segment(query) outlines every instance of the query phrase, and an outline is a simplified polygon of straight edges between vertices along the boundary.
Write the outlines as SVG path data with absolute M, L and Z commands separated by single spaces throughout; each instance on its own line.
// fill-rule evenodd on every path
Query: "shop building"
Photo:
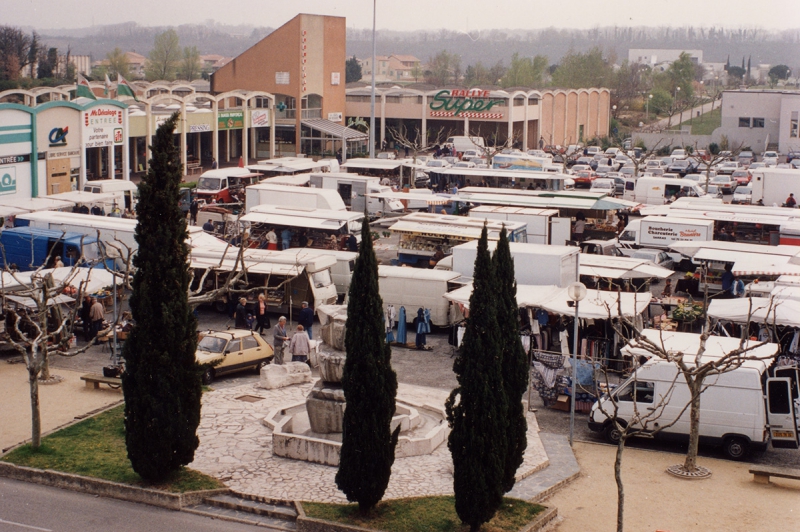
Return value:
M 490 144 L 509 144 L 525 149 L 537 148 L 540 144 L 565 146 L 608 135 L 610 112 L 610 90 L 603 88 L 572 90 L 534 90 L 522 88 L 502 90 L 487 88 L 441 88 L 423 84 L 417 84 L 401 87 L 390 84 L 382 84 L 376 87 L 375 113 L 378 130 L 377 140 L 382 145 L 384 140 L 391 141 L 399 131 L 411 141 L 423 147 L 435 141 L 434 135 L 446 138 L 453 135 L 481 136 Z M 362 82 L 348 85 L 346 96 L 346 114 L 348 118 L 369 120 L 371 88 Z

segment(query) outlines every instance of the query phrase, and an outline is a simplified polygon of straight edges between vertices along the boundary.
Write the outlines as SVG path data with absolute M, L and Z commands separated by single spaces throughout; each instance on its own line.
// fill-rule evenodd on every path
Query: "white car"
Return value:
M 453 168 L 476 168 L 476 164 L 474 162 L 464 160 L 466 161 L 460 161 L 453 165 Z
M 443 159 L 434 159 L 426 162 L 425 166 L 429 168 L 447 168 L 451 166 L 450 163 Z
M 592 183 L 590 190 L 590 192 L 598 192 L 605 193 L 611 196 L 614 196 L 616 191 L 616 187 L 614 179 L 606 178 L 596 178 Z
M 671 157 L 675 160 L 686 159 L 688 155 L 685 149 L 674 149 L 671 154 Z
M 737 204 L 752 204 L 752 186 L 750 185 L 743 186 L 737 187 L 733 194 L 732 203 Z
M 465 150 L 462 155 L 462 161 L 470 161 L 474 159 L 480 159 L 483 155 L 482 150 L 473 149 Z
M 762 158 L 763 163 L 768 166 L 775 166 L 778 164 L 779 154 L 774 151 L 765 151 Z

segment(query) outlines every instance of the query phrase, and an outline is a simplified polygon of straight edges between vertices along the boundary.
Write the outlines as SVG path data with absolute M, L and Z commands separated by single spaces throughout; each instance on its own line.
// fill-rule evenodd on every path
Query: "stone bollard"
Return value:
M 310 367 L 305 362 L 288 362 L 282 365 L 270 364 L 261 369 L 260 380 L 256 387 L 268 389 L 275 389 L 297 384 L 311 382 L 312 376 Z

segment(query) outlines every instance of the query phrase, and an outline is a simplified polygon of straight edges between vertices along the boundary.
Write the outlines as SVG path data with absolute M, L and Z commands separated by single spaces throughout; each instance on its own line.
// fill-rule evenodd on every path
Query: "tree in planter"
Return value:
M 453 367 L 459 384 L 451 393 L 446 402 L 447 419 L 451 430 L 448 441 L 454 464 L 455 507 L 459 518 L 470 526 L 471 531 L 476 531 L 493 517 L 502 502 L 506 453 L 506 439 L 498 436 L 506 433 L 507 400 L 503 385 L 501 337 L 498 328 L 495 274 L 488 248 L 487 230 L 485 224 L 479 241 L 474 273 L 473 290 L 470 300 L 470 311 L 462 346 Z
M 362 221 L 362 238 L 348 297 L 348 315 L 346 323 L 345 344 L 347 355 L 343 372 L 342 385 L 346 402 L 339 467 L 336 477 L 336 484 L 345 494 L 348 500 L 358 502 L 361 513 L 367 513 L 381 500 L 388 485 L 400 428 L 391 432 L 391 421 L 394 414 L 397 388 L 397 377 L 391 366 L 391 347 L 387 344 L 383 317 L 383 306 L 378 287 L 378 268 L 367 218 Z
M 508 408 L 506 416 L 507 424 L 504 438 L 507 446 L 504 465 L 503 490 L 508 493 L 513 487 L 515 482 L 515 473 L 523 461 L 523 455 L 527 445 L 527 421 L 522 399 L 528 384 L 528 359 L 519 336 L 519 311 L 516 299 L 516 286 L 514 266 L 514 260 L 511 254 L 506 228 L 503 226 L 492 261 L 495 272 L 497 303 L 497 320 L 499 335 L 501 340 L 503 388 L 508 402 Z
M 197 340 L 196 321 L 187 302 L 190 278 L 188 254 L 186 219 L 179 205 L 179 186 L 182 176 L 179 152 L 172 139 L 178 116 L 175 112 L 156 132 L 149 169 L 139 187 L 138 222 L 135 234 L 138 250 L 133 262 L 136 268 L 130 305 L 136 325 L 122 349 L 127 368 L 122 376 L 125 405 L 126 444 L 132 467 L 140 476 L 151 482 L 162 480 L 192 461 L 199 442 L 196 432 L 200 419 L 201 381 L 200 368 L 195 358 Z

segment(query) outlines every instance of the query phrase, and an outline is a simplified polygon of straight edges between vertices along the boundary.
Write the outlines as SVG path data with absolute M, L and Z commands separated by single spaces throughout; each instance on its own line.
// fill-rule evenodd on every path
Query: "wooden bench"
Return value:
M 114 377 L 108 377 L 98 374 L 87 374 L 80 377 L 80 379 L 84 381 L 87 388 L 99 389 L 100 384 L 106 384 L 113 388 L 118 389 L 121 385 L 121 379 Z
M 785 478 L 795 480 L 800 480 L 800 469 L 793 469 L 780 467 L 760 466 L 753 466 L 748 471 L 754 475 L 754 482 L 762 484 L 770 484 L 770 477 L 774 477 Z
M 201 163 L 197 162 L 199 163 L 187 163 L 186 169 L 187 171 L 187 175 L 189 175 L 202 174 L 203 170 Z

